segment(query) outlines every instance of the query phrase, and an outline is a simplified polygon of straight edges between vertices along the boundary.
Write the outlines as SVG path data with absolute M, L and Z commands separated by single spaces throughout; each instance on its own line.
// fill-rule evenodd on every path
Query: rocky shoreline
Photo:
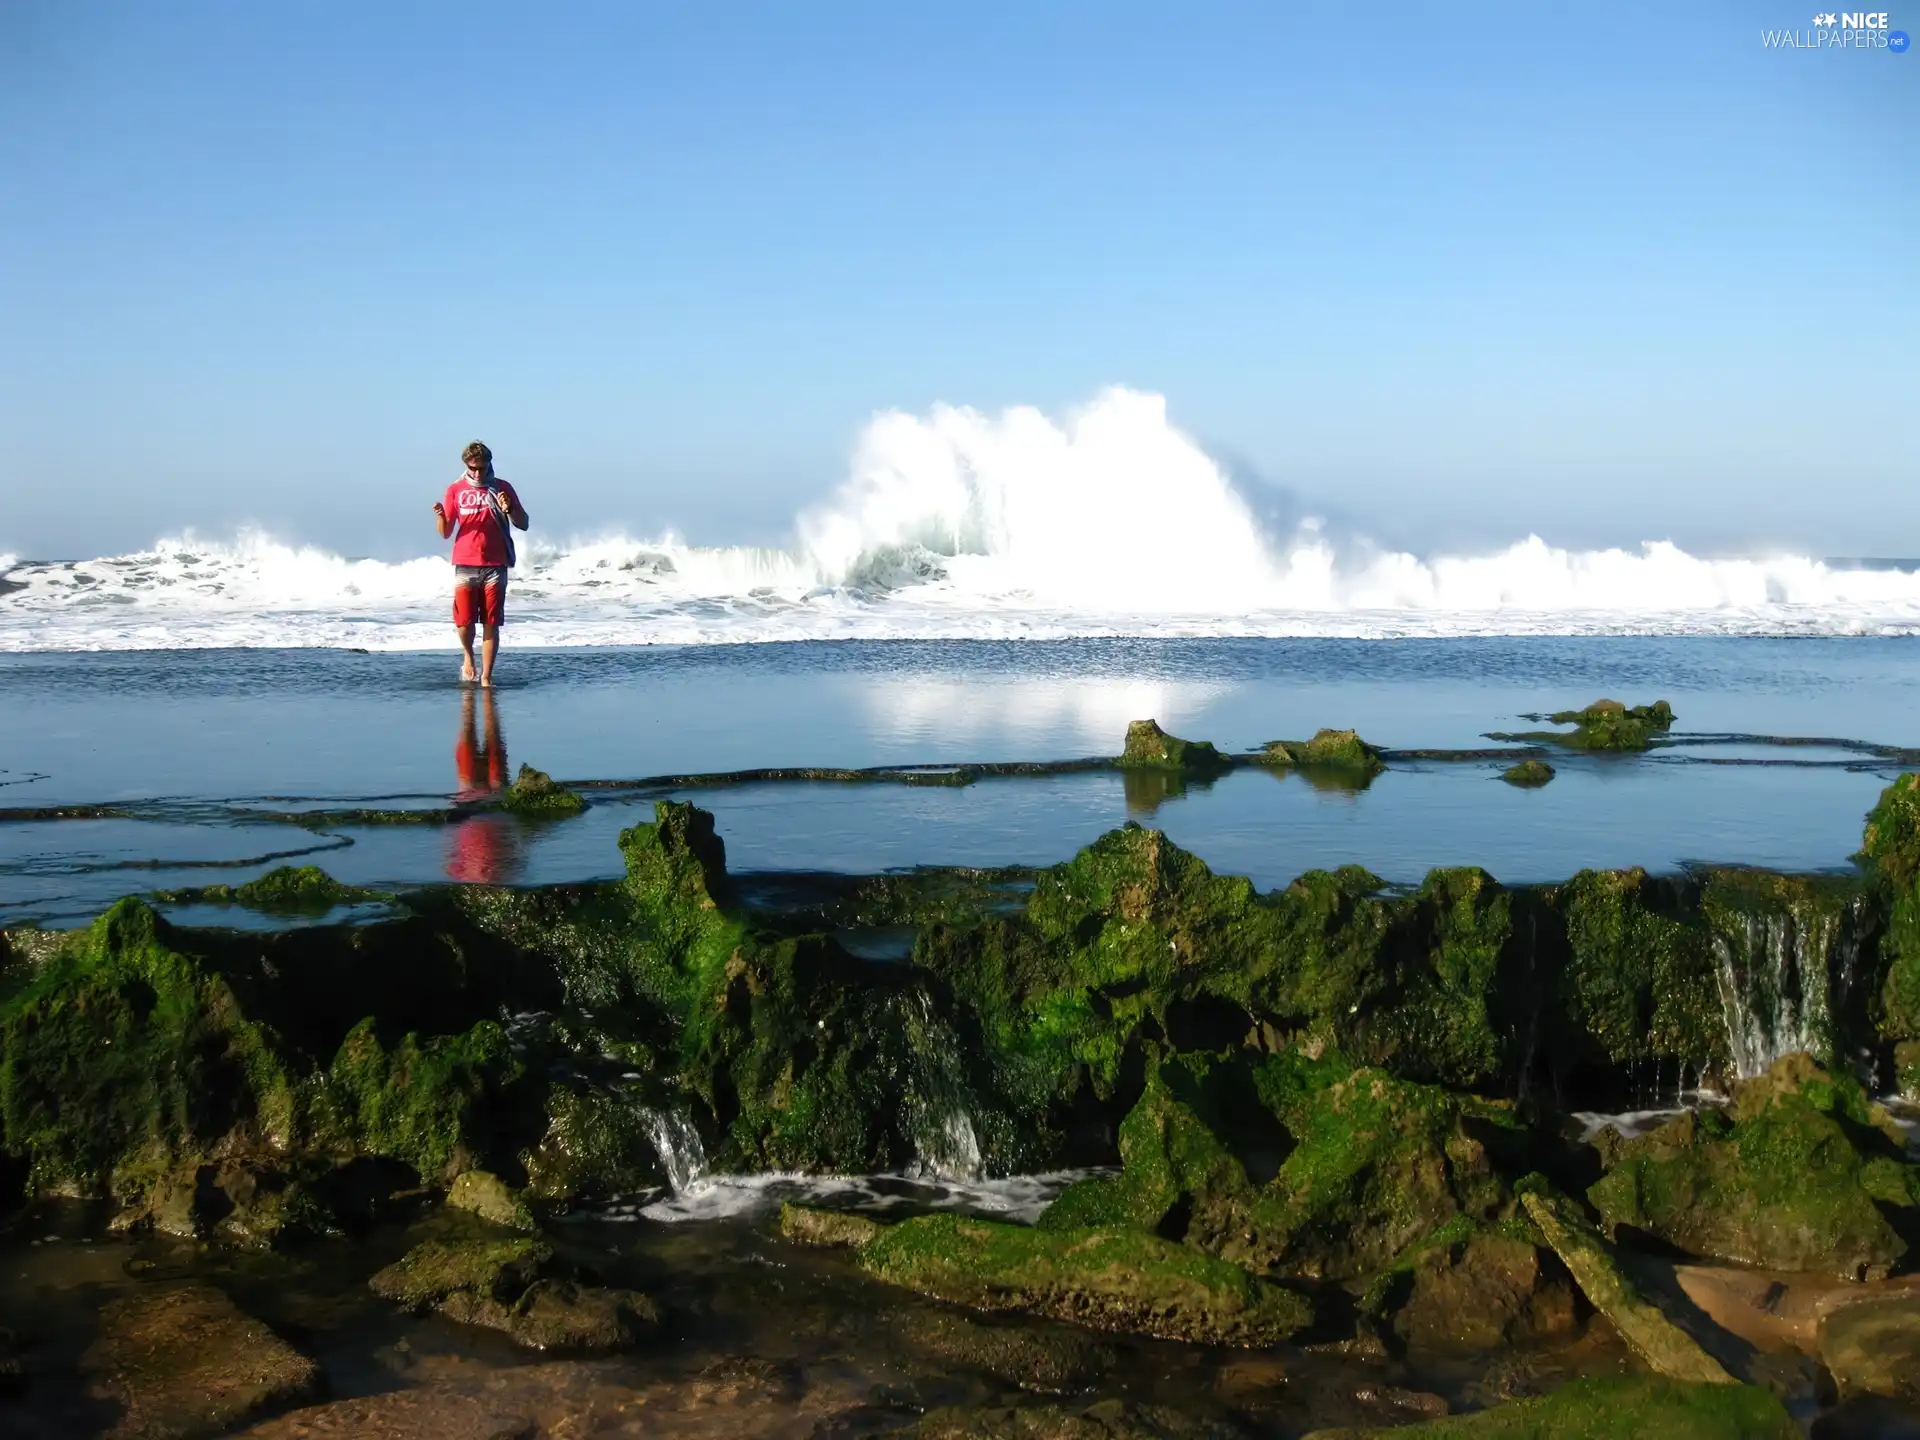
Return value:
M 688 1414 L 685 1433 L 1076 1437 L 1353 1434 L 1404 1421 L 1437 1435 L 1836 1435 L 1920 1422 L 1920 1177 L 1897 1096 L 1920 1096 L 1920 776 L 1902 775 L 1867 818 L 1857 874 L 1587 871 L 1554 885 L 1507 887 L 1476 867 L 1439 868 L 1408 890 L 1350 866 L 1264 893 L 1134 824 L 1039 872 L 929 871 L 851 880 L 769 899 L 732 876 L 709 813 L 673 802 L 622 835 L 623 881 L 528 890 L 444 886 L 380 897 L 303 868 L 187 900 L 311 913 L 378 899 L 385 919 L 257 932 L 176 927 L 147 901 L 125 899 L 84 930 L 0 935 L 0 1184 L 10 1213 L 83 1205 L 106 1244 L 345 1264 L 374 1302 L 502 1348 L 490 1364 L 326 1400 L 327 1368 L 207 1281 L 177 1272 L 102 1310 L 82 1362 L 66 1368 L 24 1314 L 0 1319 L 0 1429 L 72 1390 L 101 1434 L 589 1434 L 579 1415 Z M 916 1364 L 1011 1386 L 944 1405 L 939 1387 L 801 1386 L 756 1352 L 705 1357 L 711 1372 L 641 1383 L 616 1358 L 684 1349 L 688 1312 L 572 1238 L 609 1200 L 695 1186 L 701 1174 L 1011 1176 L 1094 1166 L 1027 1226 L 960 1212 L 865 1215 L 795 1204 L 753 1222 L 794 1271 L 913 1306 Z M 1364 786 L 1385 762 L 1350 731 L 1231 758 L 1142 722 L 1117 765 L 1147 777 L 1268 763 Z M 1116 1345 L 1153 1343 L 1207 1368 L 1207 1403 L 1161 1405 L 1116 1389 Z M 1672 723 L 1666 705 L 1565 712 L 1569 749 L 1645 749 Z M 1381 1381 L 1315 1400 L 1302 1356 L 1377 1373 L 1474 1374 L 1455 1396 Z M 584 802 L 529 770 L 516 800 L 563 824 Z M 1677 1113 L 1639 1135 L 1572 1117 L 1661 1105 Z M 1586 1356 L 1493 1385 L 1512 1356 Z

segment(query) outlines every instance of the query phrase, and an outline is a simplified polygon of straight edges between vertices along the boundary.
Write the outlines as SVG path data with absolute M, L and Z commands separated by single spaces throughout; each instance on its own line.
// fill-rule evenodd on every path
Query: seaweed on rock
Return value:
M 1587 1196 L 1613 1231 L 1645 1234 L 1695 1255 L 1789 1271 L 1818 1270 L 1854 1279 L 1884 1276 L 1904 1261 L 1920 1214 L 1920 1171 L 1908 1162 L 1898 1133 L 1849 1076 L 1827 1073 L 1805 1055 L 1794 1055 L 1738 1089 L 1731 1112 L 1689 1112 L 1641 1137 L 1611 1144 L 1607 1171 Z

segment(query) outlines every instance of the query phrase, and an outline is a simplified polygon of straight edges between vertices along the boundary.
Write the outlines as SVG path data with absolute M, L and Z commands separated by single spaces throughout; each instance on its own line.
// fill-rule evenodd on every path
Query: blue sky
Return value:
M 839 478 L 865 419 L 884 407 L 1071 405 L 1116 382 L 1165 393 L 1174 419 L 1234 465 L 1386 540 L 1425 550 L 1541 535 L 1575 545 L 1670 537 L 1702 550 L 1785 543 L 1819 553 L 1920 553 L 1920 444 L 1911 407 L 1920 370 L 1920 54 L 1765 52 L 1761 29 L 1808 25 L 1799 0 L 1653 5 L 565 4 L 7 0 L 0 33 L 0 551 L 51 557 L 112 553 L 191 526 L 217 536 L 245 523 L 358 554 L 403 555 L 433 548 L 425 512 L 466 438 L 487 437 L 548 534 L 675 527 L 698 541 L 771 541 Z

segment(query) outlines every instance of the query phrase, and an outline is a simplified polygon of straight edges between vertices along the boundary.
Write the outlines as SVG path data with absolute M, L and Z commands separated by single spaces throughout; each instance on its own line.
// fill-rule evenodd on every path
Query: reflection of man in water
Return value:
M 476 732 L 475 695 L 471 690 L 462 693 L 462 729 L 456 743 L 455 756 L 459 788 L 453 798 L 460 803 L 481 799 L 505 789 L 507 784 L 507 757 L 501 733 L 495 694 L 488 690 L 483 693 L 485 734 L 483 743 Z
M 506 788 L 508 781 L 507 756 L 493 691 L 481 691 L 484 737 L 476 728 L 475 694 L 470 690 L 462 693 L 462 725 L 454 746 L 458 788 L 453 797 L 456 803 L 468 803 L 494 796 Z M 505 883 L 520 866 L 518 823 L 509 815 L 483 814 L 456 821 L 450 828 L 446 873 L 451 880 L 481 884 Z

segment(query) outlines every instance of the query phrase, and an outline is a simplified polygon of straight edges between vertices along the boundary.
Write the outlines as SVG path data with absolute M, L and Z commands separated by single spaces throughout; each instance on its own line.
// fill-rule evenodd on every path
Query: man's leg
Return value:
M 466 683 L 476 680 L 476 666 L 473 645 L 475 627 L 472 621 L 456 626 L 464 658 L 462 678 Z M 491 641 L 488 645 L 489 665 L 490 669 Z
M 480 683 L 483 687 L 490 687 L 499 643 L 500 627 L 496 624 L 489 623 L 484 625 L 484 635 L 481 660 Z

